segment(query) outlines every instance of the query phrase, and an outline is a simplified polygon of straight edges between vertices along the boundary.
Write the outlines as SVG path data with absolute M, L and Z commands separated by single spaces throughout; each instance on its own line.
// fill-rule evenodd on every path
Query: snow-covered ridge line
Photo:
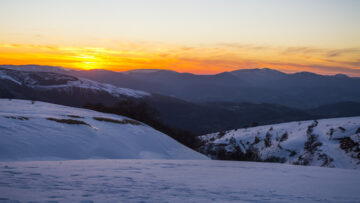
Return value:
M 0 67 L 2 67 L 8 69 L 19 71 L 38 72 L 48 72 L 61 73 L 65 73 L 71 71 L 76 71 L 76 69 L 66 68 L 58 66 L 54 66 L 38 65 L 30 65 L 32 64 L 26 65 L 9 65 L 3 64 L 5 65 L 0 65 Z
M 148 96 L 152 94 L 142 91 L 117 87 L 112 85 L 93 81 L 88 79 L 80 78 L 68 75 L 64 75 L 63 73 L 47 72 L 42 72 L 28 71 L 25 69 L 15 70 L 11 70 L 4 68 L 0 68 L 0 79 L 9 80 L 19 85 L 24 85 L 32 88 L 53 89 L 64 89 L 75 88 L 88 89 L 94 91 L 104 91 L 116 97 L 125 96 L 133 97 L 138 98 Z
M 201 151 L 210 157 L 219 159 L 278 162 L 299 165 L 307 165 L 343 168 L 360 169 L 360 117 L 351 117 L 347 118 L 340 118 L 293 122 L 255 127 L 251 128 L 234 130 L 210 134 L 200 137 L 204 143 Z
M 42 102 L 33 102 L 26 100 L 16 100 L 0 99 L 0 161 L 43 160 L 63 160 L 86 159 L 208 159 L 204 156 L 186 147 L 164 134 L 142 123 L 123 116 L 103 113 L 85 109 L 68 107 Z
M 114 96 L 119 97 L 123 95 L 139 98 L 139 97 L 150 96 L 150 93 L 145 92 L 143 91 L 130 89 L 128 88 L 124 88 L 116 87 L 116 86 L 104 83 L 97 82 L 90 80 L 82 78 L 78 78 L 78 80 L 74 81 L 70 81 L 66 84 L 58 85 L 40 86 L 38 85 L 32 87 L 47 88 L 51 89 L 56 88 L 66 88 L 75 87 L 80 88 L 89 89 L 97 91 L 104 91 Z

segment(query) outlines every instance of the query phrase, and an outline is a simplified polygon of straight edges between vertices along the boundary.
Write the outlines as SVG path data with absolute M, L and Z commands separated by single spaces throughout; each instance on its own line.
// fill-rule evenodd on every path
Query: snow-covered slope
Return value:
M 2 67 L 8 69 L 20 71 L 24 71 L 39 72 L 46 72 L 61 73 L 63 74 L 72 71 L 76 71 L 75 69 L 63 68 L 64 67 L 54 66 L 35 65 L 0 65 L 0 67 Z
M 134 90 L 126 88 L 120 88 L 109 84 L 101 83 L 97 82 L 60 73 L 40 71 L 44 69 L 36 69 L 34 70 L 30 68 L 28 69 L 15 66 L 14 70 L 12 69 L 0 68 L 0 79 L 7 80 L 11 81 L 17 84 L 38 90 L 74 91 L 75 88 L 78 89 L 95 92 L 104 92 L 109 94 L 115 97 L 125 96 L 138 98 L 146 96 L 150 96 L 150 94 L 146 92 L 142 91 Z
M 121 116 L 96 112 L 94 111 L 51 104 L 42 102 L 33 102 L 25 100 L 16 100 L 0 99 L 0 161 L 9 160 L 42 160 L 75 159 L 105 158 L 138 159 L 206 159 L 206 157 L 186 147 L 164 134 L 142 123 Z
M 343 202 L 360 202 L 360 171 L 353 170 L 295 166 L 282 164 L 223 161 L 165 160 L 81 160 L 79 161 L 23 162 L 0 162 L 0 202 L 114 202 L 138 203 L 143 202 L 152 203 L 179 202 L 199 203 L 218 202 L 272 202 L 276 203 L 295 202 L 332 202 L 336 203 Z
M 234 130 L 206 135 L 201 137 L 204 143 L 201 151 L 210 157 L 220 159 L 280 162 L 301 165 L 307 165 L 355 169 L 360 169 L 360 117 L 351 117 L 347 118 L 339 118 L 285 123 L 255 127 L 251 128 Z

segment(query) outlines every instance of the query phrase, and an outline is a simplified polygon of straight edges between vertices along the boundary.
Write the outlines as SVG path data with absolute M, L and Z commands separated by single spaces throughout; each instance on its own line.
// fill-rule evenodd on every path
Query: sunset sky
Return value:
M 50 65 L 84 69 L 106 69 L 120 71 L 134 69 L 165 69 L 202 74 L 209 74 L 238 69 L 259 68 L 267 67 L 287 72 L 310 71 L 322 74 L 344 73 L 353 76 L 360 76 L 360 0 L 354 0 L 100 0 L 0 0 L 0 64 L 31 64 Z

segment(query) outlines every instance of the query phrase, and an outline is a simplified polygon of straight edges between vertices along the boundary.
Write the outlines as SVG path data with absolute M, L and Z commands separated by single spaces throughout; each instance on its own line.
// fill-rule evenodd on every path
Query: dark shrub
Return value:
M 314 128 L 318 125 L 318 121 L 316 119 L 313 124 L 312 122 L 312 124 L 308 126 L 307 133 L 309 135 L 313 132 L 313 128 Z
M 67 115 L 68 117 L 75 118 L 85 118 L 80 116 L 75 115 Z
M 290 155 L 288 156 L 292 157 L 296 155 L 298 153 L 296 151 L 292 150 L 288 150 L 290 153 Z
M 292 164 L 297 165 L 302 165 L 306 166 L 310 164 L 310 160 L 312 160 L 307 157 L 305 157 L 302 155 L 298 158 L 299 159 Z
M 329 132 L 330 138 L 331 139 L 333 135 L 334 131 L 334 129 L 332 127 Z
M 332 163 L 330 162 L 333 162 L 333 158 L 330 157 L 326 154 L 322 153 L 320 154 L 319 155 L 318 160 L 322 160 L 323 162 L 321 166 L 324 167 L 324 166 L 328 166 Z
M 286 158 L 282 157 L 278 157 L 273 156 L 269 157 L 266 159 L 262 161 L 266 162 L 270 162 L 281 163 L 285 163 L 286 162 Z
M 224 131 L 222 131 L 218 133 L 218 137 L 219 139 L 223 137 L 224 135 L 225 137 L 226 132 Z
M 359 144 L 355 142 L 349 137 L 343 137 L 345 138 L 340 138 L 340 148 L 346 151 L 347 152 L 353 148 L 354 147 L 359 146 Z
M 3 117 L 11 119 L 24 120 L 29 120 L 29 118 L 28 117 L 20 116 L 5 116 Z
M 344 129 L 346 128 L 344 128 L 340 126 L 341 127 L 337 127 L 343 132 L 347 131 Z
M 224 160 L 225 160 L 229 159 L 229 155 L 228 157 L 225 149 L 225 146 L 220 145 L 220 146 L 217 147 L 216 154 L 217 159 Z
M 79 125 L 84 125 L 91 126 L 83 121 L 76 120 L 70 119 L 60 119 L 48 117 L 48 118 L 45 119 L 49 120 L 54 121 L 56 122 L 68 124 Z
M 128 119 L 118 120 L 108 118 L 100 117 L 93 117 L 93 119 L 100 121 L 109 122 L 121 124 L 128 124 L 137 125 L 141 125 L 141 123 L 137 121 Z
M 288 133 L 286 132 L 281 136 L 280 141 L 281 142 L 286 141 L 288 138 Z
M 233 137 L 231 137 L 229 141 L 229 144 L 234 145 L 234 146 L 237 145 L 236 139 Z
M 271 142 L 272 135 L 271 135 L 268 131 L 264 140 L 265 147 L 270 147 L 272 143 Z
M 255 136 L 253 144 L 256 144 L 260 142 L 261 140 L 256 136 Z
M 316 142 L 318 137 L 317 135 L 311 134 L 312 135 L 308 136 L 308 140 L 306 141 L 304 145 L 304 149 L 308 151 L 312 154 L 313 154 L 316 149 L 320 146 L 322 146 L 322 143 L 318 142 Z
M 356 134 L 359 134 L 360 132 L 360 127 L 359 127 L 356 132 Z

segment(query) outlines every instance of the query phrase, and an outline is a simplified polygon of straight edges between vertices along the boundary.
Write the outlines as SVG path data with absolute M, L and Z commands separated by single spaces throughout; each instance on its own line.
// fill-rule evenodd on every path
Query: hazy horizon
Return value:
M 347 74 L 341 73 L 325 74 L 317 73 L 309 71 L 300 71 L 302 70 L 296 71 L 283 71 L 270 68 L 266 67 L 261 67 L 263 68 L 247 68 L 237 69 L 229 71 L 224 71 L 216 73 L 207 73 L 209 74 L 203 73 L 204 74 L 198 73 L 194 73 L 183 71 L 174 70 L 168 69 L 155 69 L 157 68 L 151 69 L 137 68 L 129 70 L 109 70 L 100 68 L 94 69 L 88 69 L 91 70 L 101 70 L 119 72 L 141 71 L 152 71 L 150 70 L 159 71 L 163 70 L 166 71 L 173 71 L 179 73 L 185 73 L 197 75 L 215 75 L 225 73 L 229 73 L 234 71 L 245 70 L 261 70 L 266 69 L 270 70 L 277 71 L 287 74 L 293 74 L 306 72 L 307 73 L 312 73 L 320 75 L 327 76 L 345 75 L 348 77 L 352 77 L 357 78 L 360 76 L 352 76 Z M 75 68 L 60 66 L 45 65 L 31 64 L 22 64 L 18 65 L 10 64 L 0 64 L 0 68 L 2 66 L 38 66 L 43 67 L 41 66 L 48 67 L 58 67 L 67 69 L 78 70 L 84 70 Z M 86 68 L 85 71 L 87 71 Z

